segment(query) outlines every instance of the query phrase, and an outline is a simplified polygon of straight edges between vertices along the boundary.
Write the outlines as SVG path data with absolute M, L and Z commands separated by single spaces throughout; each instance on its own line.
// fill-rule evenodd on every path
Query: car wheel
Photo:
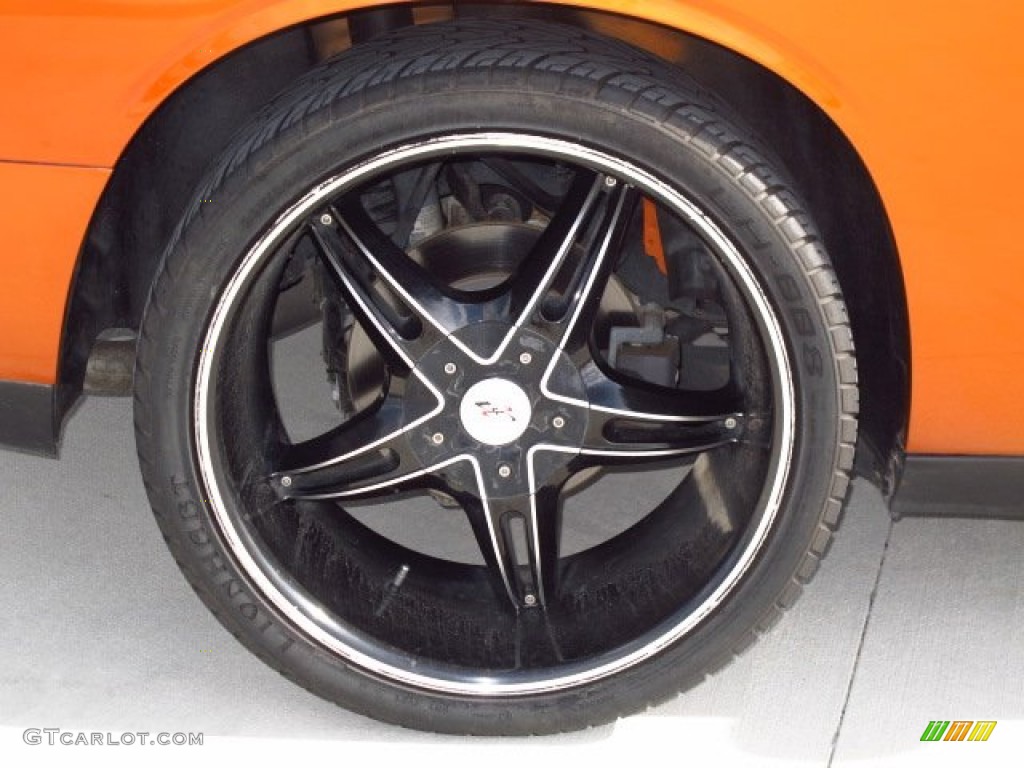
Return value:
M 458 733 L 515 734 L 561 731 L 613 720 L 694 685 L 745 647 L 792 602 L 826 550 L 844 502 L 856 435 L 856 371 L 845 307 L 825 251 L 783 170 L 729 112 L 678 70 L 632 48 L 565 26 L 478 20 L 410 28 L 355 48 L 317 69 L 274 102 L 222 158 L 176 233 L 152 290 L 141 333 L 136 374 L 136 424 L 143 475 L 162 531 L 187 578 L 224 625 L 266 662 L 306 688 L 361 713 L 416 728 Z

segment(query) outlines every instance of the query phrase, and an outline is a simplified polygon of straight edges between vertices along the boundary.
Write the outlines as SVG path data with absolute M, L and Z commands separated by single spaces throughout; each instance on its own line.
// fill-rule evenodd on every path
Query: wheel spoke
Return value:
M 558 485 L 547 484 L 533 493 L 495 499 L 482 494 L 463 494 L 455 496 L 465 510 L 482 554 L 493 575 L 496 592 L 507 595 L 516 611 L 545 607 L 557 588 L 557 573 L 561 524 Z
M 527 522 L 527 534 L 531 577 L 541 606 L 546 608 L 557 593 L 561 532 L 561 485 L 568 476 L 568 471 L 559 477 L 558 483 L 548 482 L 543 486 L 534 490 L 530 497 L 530 516 Z M 537 460 L 544 461 L 543 448 L 534 453 Z M 529 473 L 534 474 L 532 465 Z M 531 463 L 536 460 L 532 455 Z
M 329 268 L 363 325 L 396 370 L 409 371 L 425 351 L 438 340 L 468 324 L 486 319 L 487 304 L 475 302 L 468 296 L 438 283 L 430 273 L 411 259 L 379 230 L 362 208 L 358 200 L 346 199 L 311 221 L 311 231 Z
M 515 548 L 505 521 L 506 509 L 494 505 L 487 497 L 478 462 L 470 457 L 476 476 L 478 493 L 454 493 L 454 498 L 464 509 L 481 553 L 491 574 L 496 594 L 505 595 L 517 610 L 521 604 L 520 592 L 516 579 L 517 570 Z
M 603 204 L 591 223 L 585 244 L 576 250 L 572 273 L 560 296 L 550 297 L 541 304 L 540 311 L 542 321 L 541 330 L 557 348 L 570 354 L 579 350 L 587 350 L 590 331 L 609 274 L 614 267 L 617 253 L 640 195 L 635 190 L 608 177 L 601 177 L 594 183 L 602 185 Z M 556 354 L 551 356 L 541 380 L 541 391 L 548 398 L 578 405 L 586 405 L 582 400 L 560 394 L 550 385 L 560 356 Z
M 510 320 L 519 328 L 528 322 L 551 291 L 571 254 L 579 238 L 586 233 L 588 223 L 600 206 L 601 194 L 606 187 L 600 174 L 580 169 L 576 174 L 557 211 L 521 265 L 518 273 L 510 282 L 508 288 Z
M 637 382 L 622 383 L 609 377 L 592 361 L 582 371 L 589 402 L 588 430 L 580 453 L 594 463 L 629 462 L 702 452 L 741 439 L 746 420 L 740 397 L 731 386 L 708 392 L 673 390 Z
M 591 323 L 599 305 L 608 276 L 613 270 L 618 252 L 640 196 L 636 190 L 608 176 L 598 176 L 592 184 L 587 197 L 571 224 L 560 220 L 561 214 L 554 219 L 550 227 L 558 227 L 551 239 L 559 244 L 556 257 L 565 261 L 544 287 L 550 288 L 559 276 L 557 295 L 549 291 L 539 306 L 542 330 L 559 349 L 570 352 L 586 343 Z M 544 253 L 553 243 L 542 240 L 538 245 Z
M 407 487 L 424 474 L 421 465 L 410 449 L 405 436 L 409 429 L 430 417 L 430 413 L 409 423 L 405 417 L 403 400 L 390 394 L 376 407 L 363 412 L 323 435 L 285 448 L 278 463 L 279 469 L 268 478 L 271 485 L 281 498 L 296 499 L 355 498 L 388 494 Z
M 385 358 L 393 371 L 407 372 L 413 369 L 419 351 L 414 343 L 421 335 L 422 327 L 411 317 L 400 314 L 379 293 L 373 284 L 375 280 L 372 267 L 360 259 L 352 242 L 342 238 L 334 226 L 332 217 L 326 216 L 311 224 L 311 231 L 330 274 L 334 277 L 350 308 L 359 319 L 364 329 L 374 341 L 377 349 Z

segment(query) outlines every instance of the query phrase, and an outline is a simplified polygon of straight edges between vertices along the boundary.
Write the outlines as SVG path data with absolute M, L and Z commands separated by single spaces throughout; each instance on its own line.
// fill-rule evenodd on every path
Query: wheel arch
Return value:
M 688 69 L 723 98 L 766 140 L 794 177 L 825 237 L 848 302 L 858 353 L 861 387 L 861 438 L 857 471 L 890 492 L 899 478 L 910 406 L 910 332 L 900 261 L 882 196 L 857 148 L 836 122 L 838 105 L 844 103 L 827 74 L 793 51 L 782 50 L 769 36 L 681 0 L 643 4 L 631 18 L 613 12 L 620 4 L 604 0 L 572 0 L 574 7 L 533 3 L 481 6 L 459 4 L 459 12 L 549 19 L 581 26 L 633 43 Z M 261 3 L 244 18 L 226 15 L 219 26 L 208 26 L 179 51 L 180 57 L 153 78 L 165 89 L 123 151 L 90 223 L 70 293 L 60 353 L 56 424 L 60 423 L 81 391 L 86 361 L 98 333 L 113 327 L 138 328 L 144 303 L 165 243 L 205 169 L 237 129 L 283 86 L 316 63 L 311 30 L 326 17 L 310 18 L 308 3 L 289 0 Z M 372 28 L 385 28 L 397 18 L 391 8 L 359 15 Z M 317 8 L 318 14 L 347 12 L 355 3 L 333 2 Z M 828 164 L 837 170 L 827 176 L 817 171 Z M 832 178 L 844 178 L 844 185 L 832 185 Z M 341 23 L 355 15 L 332 17 Z M 151 99 L 152 89 L 139 89 Z M 444 8 L 431 11 L 443 18 Z

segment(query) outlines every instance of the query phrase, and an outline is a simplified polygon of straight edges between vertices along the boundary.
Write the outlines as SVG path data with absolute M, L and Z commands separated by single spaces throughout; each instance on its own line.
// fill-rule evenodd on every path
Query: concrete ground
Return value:
M 840 536 L 818 576 L 797 605 L 769 635 L 701 687 L 661 707 L 606 727 L 568 736 L 505 741 L 431 736 L 386 726 L 347 713 L 295 687 L 250 655 L 215 622 L 181 578 L 151 518 L 136 466 L 129 400 L 89 399 L 70 422 L 60 463 L 0 451 L 0 725 L 0 764 L 12 766 L 98 758 L 111 764 L 210 762 L 217 759 L 328 760 L 338 763 L 364 759 L 387 765 L 417 761 L 503 765 L 528 759 L 615 762 L 670 758 L 675 765 L 794 766 L 1017 765 L 1024 736 L 1024 524 L 998 521 L 910 520 L 892 524 L 875 489 L 857 484 Z M 24 743 L 28 728 L 96 732 L 203 732 L 203 747 L 53 746 Z M 930 720 L 998 720 L 988 742 L 920 742 Z

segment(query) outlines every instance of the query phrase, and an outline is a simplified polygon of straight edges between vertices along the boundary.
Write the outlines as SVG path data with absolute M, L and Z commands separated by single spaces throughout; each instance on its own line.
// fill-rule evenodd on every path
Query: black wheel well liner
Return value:
M 897 250 L 881 197 L 856 149 L 825 113 L 795 87 L 760 65 L 736 53 L 684 32 L 610 14 L 531 3 L 478 7 L 460 4 L 458 12 L 550 19 L 595 28 L 605 34 L 620 29 L 622 38 L 665 56 L 666 49 L 684 52 L 680 64 L 726 101 L 778 155 L 801 190 L 824 237 L 846 297 L 857 350 L 861 387 L 861 424 L 857 471 L 891 495 L 903 462 L 910 398 L 910 335 L 906 298 Z M 108 328 L 138 328 L 149 289 L 165 245 L 205 171 L 234 135 L 268 100 L 317 61 L 309 30 L 313 22 L 257 40 L 207 67 L 175 91 L 144 123 L 120 156 L 87 231 L 69 299 L 60 354 L 55 423 L 59 425 L 81 392 L 86 360 L 97 336 Z

